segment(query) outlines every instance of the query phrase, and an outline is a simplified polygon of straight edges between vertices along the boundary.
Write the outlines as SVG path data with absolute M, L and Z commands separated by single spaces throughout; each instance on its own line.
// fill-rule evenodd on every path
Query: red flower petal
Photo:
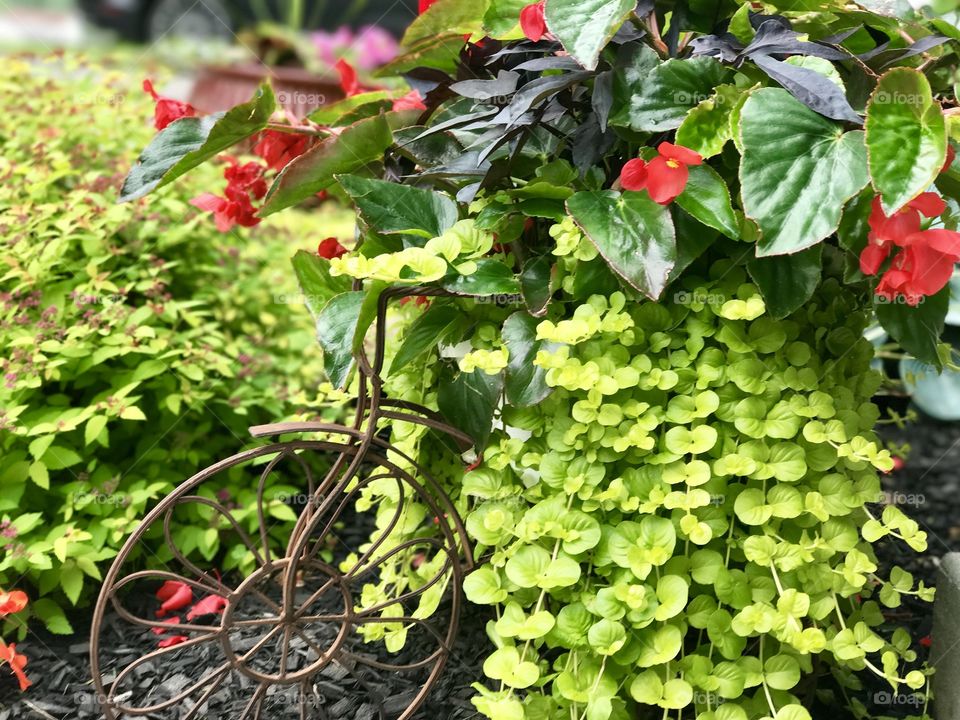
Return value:
M 637 158 L 629 161 L 625 164 L 621 172 L 620 179 L 621 185 L 624 190 L 633 191 L 640 191 L 646 187 L 648 173 L 647 168 L 647 163 L 641 158 Z
M 940 216 L 946 209 L 946 203 L 940 196 L 932 192 L 926 192 L 921 194 L 909 203 L 908 207 L 918 211 L 928 218 L 932 218 Z
M 192 620 L 198 617 L 219 613 L 227 606 L 227 602 L 225 598 L 215 595 L 210 595 L 199 601 L 191 607 L 187 614 L 187 620 Z
M 340 257 L 349 251 L 334 237 L 329 237 L 319 243 L 317 254 L 321 257 L 329 260 Z
M 193 592 L 190 586 L 180 581 L 167 580 L 156 593 L 157 599 L 162 601 L 161 607 L 157 612 L 157 617 L 162 617 L 169 612 L 178 610 L 190 604 L 193 598 Z
M 227 201 L 224 199 L 212 193 L 206 192 L 190 200 L 190 204 L 199 209 L 209 212 L 216 212 L 220 210 Z
M 23 591 L 15 590 L 8 593 L 0 591 L 0 616 L 17 613 L 23 610 L 28 603 L 28 597 Z
M 392 111 L 415 110 L 423 111 L 427 109 L 419 92 L 415 88 L 405 95 L 393 101 Z
M 176 624 L 180 623 L 180 616 L 172 616 L 165 619 L 162 622 L 169 625 Z M 159 626 L 151 628 L 151 632 L 156 635 L 161 635 L 166 633 L 169 631 L 168 628 L 160 627 Z
M 911 257 L 913 272 L 909 282 L 908 298 L 913 295 L 922 296 L 930 296 L 936 294 L 948 284 L 953 274 L 957 256 L 944 254 L 928 246 L 920 245 L 915 245 L 906 249 L 903 253 L 909 253 Z
M 0 659 L 6 662 L 16 677 L 18 681 L 21 693 L 33 684 L 26 676 L 24 669 L 28 661 L 26 656 L 17 653 L 15 644 L 7 645 L 0 639 Z
M 362 93 L 362 90 L 359 84 L 356 71 L 351 64 L 341 58 L 335 63 L 335 68 L 339 74 L 341 87 L 345 95 L 349 97 Z
M 874 275 L 879 271 L 880 267 L 889 255 L 892 244 L 886 243 L 881 245 L 874 243 L 869 243 L 864 249 L 860 256 L 860 270 L 866 275 Z
M 437 2 L 437 0 L 419 0 L 418 7 L 419 14 L 422 14 L 428 10 L 431 6 Z
M 165 639 L 158 642 L 158 648 L 165 648 L 170 647 L 186 642 L 189 638 L 183 635 L 176 635 Z
M 674 160 L 672 161 L 661 155 L 651 160 L 647 167 L 647 189 L 652 199 L 656 202 L 664 205 L 673 201 L 685 188 L 689 175 L 689 171 L 685 165 Z
M 931 229 L 914 234 L 908 238 L 908 243 L 912 245 L 923 245 L 944 254 L 954 256 L 960 259 L 960 233 L 944 229 Z
M 305 135 L 272 130 L 266 130 L 261 133 L 259 141 L 252 151 L 264 159 L 270 169 L 279 171 L 305 151 L 310 139 Z
M 525 6 L 521 11 L 519 19 L 521 28 L 525 37 L 534 42 L 538 42 L 546 35 L 547 31 L 545 19 L 545 0 Z
M 668 142 L 662 142 L 658 147 L 659 154 L 669 160 L 673 160 L 687 166 L 701 165 L 703 161 L 702 156 L 694 151 L 683 146 L 672 144 Z

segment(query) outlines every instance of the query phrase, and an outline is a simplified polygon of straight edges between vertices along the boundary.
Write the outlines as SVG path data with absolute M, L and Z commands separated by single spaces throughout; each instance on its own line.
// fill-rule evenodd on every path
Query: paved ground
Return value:
M 0 47 L 26 47 L 38 50 L 68 46 L 73 47 L 80 45 L 88 40 L 90 33 L 78 11 L 39 9 L 32 7 L 15 6 L 0 1 Z

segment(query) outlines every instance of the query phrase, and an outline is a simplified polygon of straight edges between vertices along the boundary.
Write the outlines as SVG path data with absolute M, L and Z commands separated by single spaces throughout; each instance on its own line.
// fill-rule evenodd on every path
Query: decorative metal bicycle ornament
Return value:
M 319 438 L 274 442 L 236 455 L 199 472 L 161 501 L 129 537 L 106 575 L 94 614 L 90 650 L 94 683 L 106 719 L 119 720 L 132 717 L 240 720 L 357 717 L 358 687 L 368 696 L 371 719 L 409 720 L 440 675 L 455 640 L 461 603 L 462 576 L 474 565 L 463 524 L 452 503 L 425 470 L 389 442 L 389 427 L 396 422 L 421 424 L 446 434 L 465 450 L 472 442 L 428 409 L 385 399 L 380 375 L 384 360 L 386 306 L 391 297 L 447 294 L 423 288 L 389 290 L 379 297 L 374 361 L 357 352 L 360 391 L 353 426 L 309 422 L 269 425 L 250 429 L 257 438 L 294 433 L 318 433 Z M 225 476 L 247 474 L 255 491 L 255 509 L 235 505 L 216 491 Z M 265 497 L 277 482 L 302 495 L 298 516 L 289 537 L 277 537 L 279 522 L 293 510 Z M 204 571 L 192 558 L 198 548 L 213 560 L 221 546 L 245 559 L 247 573 Z M 412 674 L 415 691 L 384 709 L 381 697 L 393 681 L 383 673 Z M 144 565 L 143 555 L 159 545 L 166 548 L 165 570 L 130 570 Z M 357 548 L 342 539 L 367 520 Z M 157 597 L 182 594 L 166 611 Z M 151 651 L 124 650 L 143 646 L 144 637 L 151 638 Z M 191 606 L 182 602 L 189 588 Z

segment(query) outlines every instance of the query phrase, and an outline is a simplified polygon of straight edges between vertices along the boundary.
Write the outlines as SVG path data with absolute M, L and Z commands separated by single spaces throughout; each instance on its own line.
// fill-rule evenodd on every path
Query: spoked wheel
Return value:
M 235 456 L 196 475 L 159 503 L 124 545 L 105 579 L 95 611 L 91 640 L 93 678 L 107 720 L 143 717 L 170 719 L 219 718 L 234 720 L 355 717 L 358 704 L 369 707 L 369 717 L 381 720 L 409 720 L 426 697 L 446 662 L 456 635 L 461 599 L 461 527 L 449 502 L 413 464 L 389 459 L 385 443 L 359 444 L 349 438 L 343 441 L 297 441 L 271 445 Z M 227 478 L 256 489 L 245 502 L 226 501 L 222 489 Z M 402 703 L 387 697 L 401 675 L 406 692 Z

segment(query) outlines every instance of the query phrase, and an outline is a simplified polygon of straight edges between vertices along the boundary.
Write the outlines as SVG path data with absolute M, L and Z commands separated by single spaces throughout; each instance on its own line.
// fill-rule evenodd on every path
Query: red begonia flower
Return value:
M 0 617 L 22 611 L 26 606 L 28 602 L 28 597 L 23 591 L 15 590 L 8 593 L 0 590 Z
M 889 242 L 881 244 L 869 242 L 860 255 L 860 269 L 863 274 L 868 275 L 875 275 L 889 255 L 892 246 Z
M 428 10 L 431 6 L 437 2 L 437 0 L 419 0 L 418 10 L 420 15 Z
M 538 42 L 547 34 L 547 30 L 545 18 L 545 0 L 540 0 L 540 2 L 533 3 L 526 6 L 521 10 L 519 19 L 521 28 L 525 37 L 534 42 Z
M 682 193 L 686 186 L 689 176 L 688 166 L 702 164 L 702 158 L 699 154 L 685 147 L 663 142 L 658 147 L 658 155 L 647 164 L 647 179 L 646 188 L 652 200 L 666 206 Z
M 170 580 L 166 580 L 156 594 L 157 599 L 162 601 L 162 605 L 156 613 L 158 617 L 162 617 L 170 612 L 182 609 L 191 603 L 193 599 L 193 592 L 190 586 L 180 581 Z
M 643 190 L 646 186 L 648 173 L 647 170 L 647 163 L 641 158 L 636 158 L 627 162 L 621 171 L 620 180 L 622 188 L 629 191 L 638 191 Z
M 158 648 L 165 648 L 175 646 L 190 639 L 186 636 L 182 635 L 173 635 L 158 642 Z
M 418 90 L 414 89 L 405 95 L 393 101 L 392 111 L 414 110 L 423 111 L 427 109 Z
M 154 122 L 156 130 L 162 130 L 176 120 L 186 117 L 196 116 L 196 111 L 190 104 L 161 96 L 156 92 L 152 83 L 149 79 L 144 79 L 143 88 L 156 102 L 154 117 Z
M 256 162 L 251 162 L 240 164 L 230 157 L 228 166 L 224 169 L 224 177 L 228 182 L 226 193 L 227 197 L 232 200 L 240 200 L 239 195 L 251 195 L 260 200 L 267 192 L 267 184 L 263 177 L 264 167 Z
M 334 237 L 329 237 L 319 243 L 317 252 L 319 256 L 328 260 L 340 257 L 349 251 Z
M 255 146 L 253 150 L 255 154 L 261 157 L 266 162 L 269 169 L 278 171 L 282 169 L 294 159 L 304 153 L 309 143 L 309 138 L 305 135 L 297 133 L 290 133 L 273 130 L 266 130 L 261 133 L 259 142 Z
M 936 294 L 948 284 L 960 255 L 960 233 L 944 230 L 928 230 L 909 236 L 905 241 L 906 245 L 893 260 L 877 287 L 876 294 L 891 302 L 902 296 L 909 305 L 917 305 L 925 297 Z
M 890 242 L 900 245 L 905 237 L 920 231 L 921 223 L 921 214 L 929 218 L 936 217 L 943 213 L 946 207 L 945 202 L 936 193 L 923 193 L 896 212 L 889 216 L 885 214 L 879 196 L 873 199 L 868 224 L 871 230 L 870 241 L 879 244 Z
M 27 657 L 17 653 L 15 644 L 7 645 L 0 639 L 0 659 L 8 664 L 18 681 L 20 690 L 24 691 L 33 684 L 26 676 L 24 669 L 27 663 Z
M 219 232 L 229 232 L 235 226 L 252 227 L 258 225 L 261 219 L 256 216 L 256 210 L 247 196 L 243 195 L 235 199 L 222 198 L 211 193 L 203 193 L 191 200 L 190 204 L 197 208 L 214 214 L 215 224 Z
M 188 621 L 205 615 L 218 614 L 227 606 L 227 602 L 225 598 L 215 595 L 210 595 L 199 601 L 191 607 L 186 616 Z
M 359 83 L 356 71 L 352 65 L 342 58 L 336 62 L 335 67 L 340 77 L 340 85 L 345 95 L 349 97 L 360 94 L 363 91 Z

